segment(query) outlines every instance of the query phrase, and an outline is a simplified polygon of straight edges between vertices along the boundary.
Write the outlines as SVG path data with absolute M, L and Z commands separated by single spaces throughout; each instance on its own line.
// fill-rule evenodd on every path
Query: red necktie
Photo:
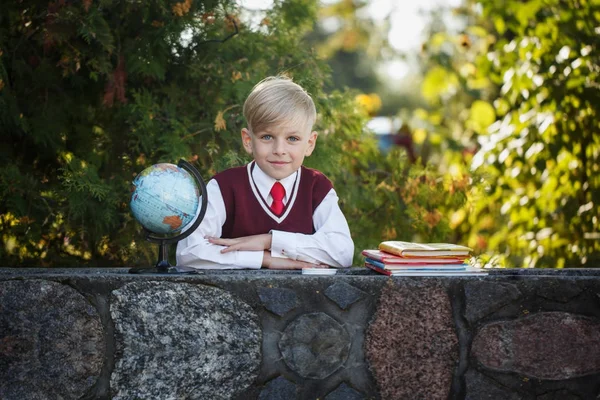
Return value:
M 270 192 L 273 199 L 273 203 L 271 205 L 271 209 L 276 215 L 280 215 L 284 208 L 283 199 L 285 195 L 285 189 L 280 182 L 275 182 Z

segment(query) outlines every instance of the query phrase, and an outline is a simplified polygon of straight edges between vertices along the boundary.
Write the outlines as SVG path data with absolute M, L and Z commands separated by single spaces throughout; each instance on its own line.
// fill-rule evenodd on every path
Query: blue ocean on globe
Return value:
M 187 171 L 173 164 L 161 163 L 147 168 L 137 175 L 133 182 L 134 186 L 130 204 L 133 215 L 142 226 L 151 232 L 158 234 L 168 234 L 180 231 L 193 222 L 199 206 L 199 189 L 192 175 Z

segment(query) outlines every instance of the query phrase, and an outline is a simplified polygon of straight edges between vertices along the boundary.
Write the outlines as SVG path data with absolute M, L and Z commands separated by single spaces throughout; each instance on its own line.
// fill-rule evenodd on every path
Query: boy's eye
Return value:
M 299 140 L 299 138 L 294 136 L 290 137 L 287 139 L 292 142 L 295 142 Z
M 270 135 L 264 135 L 260 138 L 262 139 L 265 140 L 269 140 L 273 137 Z

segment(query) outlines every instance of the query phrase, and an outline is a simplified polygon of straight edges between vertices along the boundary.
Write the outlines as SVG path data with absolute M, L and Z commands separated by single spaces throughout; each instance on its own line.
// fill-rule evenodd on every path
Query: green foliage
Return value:
M 468 174 L 475 173 L 467 207 L 457 217 L 457 229 L 482 256 L 482 260 L 501 265 L 524 267 L 558 267 L 595 266 L 600 256 L 600 222 L 600 145 L 598 105 L 600 98 L 598 87 L 600 61 L 597 43 L 600 6 L 597 2 L 556 0 L 544 1 L 509 1 L 500 3 L 488 0 L 467 3 L 460 11 L 469 21 L 469 26 L 459 37 L 439 32 L 430 38 L 424 60 L 427 70 L 423 91 L 432 106 L 414 115 L 425 126 L 429 136 L 434 129 L 444 135 L 444 164 L 448 169 Z
M 245 161 L 240 157 L 239 131 L 242 123 L 241 104 L 252 86 L 263 77 L 285 71 L 317 94 L 324 74 L 320 63 L 300 45 L 300 38 L 316 12 L 316 3 L 310 0 L 281 3 L 270 13 L 270 22 L 259 29 L 251 29 L 242 23 L 235 3 L 227 0 L 126 2 L 103 1 L 65 2 L 41 2 L 33 0 L 5 5 L 0 20 L 0 128 L 4 143 L 0 152 L 0 159 L 6 167 L 0 172 L 1 238 L 0 258 L 7 265 L 133 265 L 153 261 L 152 251 L 143 240 L 139 225 L 131 218 L 128 205 L 130 182 L 136 173 L 156 162 L 176 162 L 180 157 L 193 160 L 206 178 L 218 170 Z
M 144 241 L 140 226 L 133 220 L 129 210 L 130 182 L 142 169 L 159 162 L 175 162 L 182 157 L 193 162 L 207 179 L 220 170 L 249 161 L 241 148 L 240 130 L 243 126 L 242 103 L 254 84 L 266 76 L 284 72 L 304 87 L 315 97 L 320 116 L 316 129 L 321 132 L 317 148 L 307 165 L 321 169 L 335 184 L 355 238 L 357 254 L 362 248 L 375 246 L 381 239 L 410 239 L 415 232 L 425 240 L 446 238 L 451 229 L 443 207 L 456 208 L 464 199 L 463 188 L 450 197 L 443 195 L 455 182 L 437 179 L 432 171 L 418 167 L 408 168 L 399 150 L 384 157 L 378 153 L 374 137 L 362 130 L 368 116 L 355 100 L 356 93 L 323 91 L 329 82 L 329 69 L 302 40 L 316 18 L 317 3 L 313 0 L 279 1 L 256 28 L 244 25 L 236 2 L 225 0 L 122 2 L 109 0 L 74 2 L 43 2 L 28 0 L 4 5 L 0 19 L 0 129 L 3 139 L 0 160 L 5 167 L 0 172 L 0 258 L 6 266 L 133 266 L 154 263 L 156 249 Z

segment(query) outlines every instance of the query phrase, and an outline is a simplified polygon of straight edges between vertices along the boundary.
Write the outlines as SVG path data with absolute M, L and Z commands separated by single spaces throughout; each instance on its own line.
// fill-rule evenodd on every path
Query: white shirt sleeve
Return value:
M 338 268 L 351 267 L 353 258 L 354 246 L 347 222 L 338 204 L 338 198 L 335 190 L 331 189 L 322 202 L 316 209 L 313 215 L 313 222 L 316 232 L 311 235 L 272 230 L 272 245 L 271 252 L 273 256 L 282 256 L 297 260 L 326 264 Z
M 259 269 L 262 265 L 264 251 L 236 251 L 223 254 L 219 252 L 226 247 L 209 243 L 205 236 L 221 237 L 223 225 L 226 219 L 226 213 L 224 201 L 217 181 L 213 179 L 207 183 L 207 191 L 208 203 L 206 213 L 200 225 L 190 236 L 178 242 L 176 253 L 177 266 L 186 266 L 201 269 L 241 269 L 248 268 Z

